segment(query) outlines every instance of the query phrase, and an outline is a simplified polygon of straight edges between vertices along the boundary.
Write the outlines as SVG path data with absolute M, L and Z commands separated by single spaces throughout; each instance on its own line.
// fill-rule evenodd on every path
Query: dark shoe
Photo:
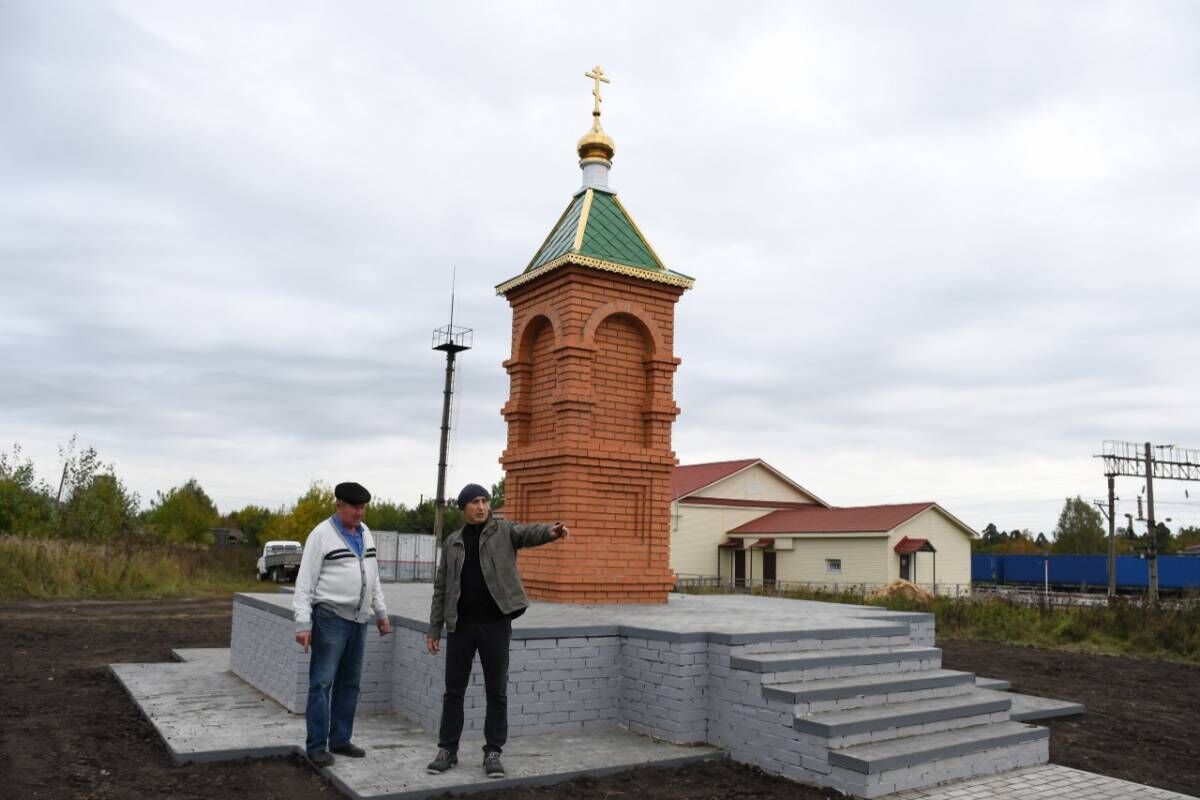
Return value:
M 355 758 L 363 758 L 366 754 L 365 750 L 349 742 L 345 744 L 336 746 L 330 748 L 330 752 L 340 755 Z
M 486 776 L 490 778 L 501 778 L 505 776 L 505 771 L 500 759 L 501 753 L 494 751 L 487 751 L 484 756 L 483 766 Z
M 335 760 L 333 755 L 329 751 L 322 750 L 320 751 L 314 751 L 306 753 L 307 759 L 316 767 L 321 768 L 331 766 Z
M 432 774 L 440 774 L 445 772 L 455 765 L 458 761 L 456 753 L 450 751 L 445 749 L 439 749 L 435 759 L 427 765 L 427 773 Z

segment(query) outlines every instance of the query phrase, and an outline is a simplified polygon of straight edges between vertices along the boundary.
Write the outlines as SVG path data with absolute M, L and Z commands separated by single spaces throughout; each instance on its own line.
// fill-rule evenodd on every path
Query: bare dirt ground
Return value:
M 1161 661 L 1062 652 L 976 641 L 939 640 L 945 667 L 1011 680 L 1014 691 L 1083 703 L 1087 712 L 1081 716 L 1038 722 L 1051 729 L 1050 750 L 1051 762 L 1192 795 L 1200 794 L 1200 667 Z
M 229 600 L 141 602 L 25 602 L 0 605 L 0 796 L 36 800 L 142 798 L 296 800 L 337 797 L 339 793 L 296 758 L 178 766 L 105 666 L 110 663 L 169 661 L 172 647 L 227 647 L 230 630 Z M 1200 668 L 1167 663 L 1053 652 L 975 642 L 943 641 L 947 666 L 1012 680 L 1018 690 L 1083 702 L 1089 707 L 1085 717 L 1052 722 L 1052 761 L 1190 794 L 1200 794 L 1200 762 L 1195 723 L 1200 716 Z M 503 790 L 483 796 L 493 798 L 580 798 L 584 800 L 731 800 L 741 798 L 824 800 L 838 795 L 792 783 L 737 764 L 718 762 L 677 769 L 643 769 L 600 779 L 582 779 L 554 787 Z

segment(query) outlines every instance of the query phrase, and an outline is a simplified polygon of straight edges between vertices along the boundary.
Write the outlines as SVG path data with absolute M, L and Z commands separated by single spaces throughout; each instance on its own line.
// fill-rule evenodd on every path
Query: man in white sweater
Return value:
M 307 732 L 306 755 L 315 766 L 324 767 L 334 763 L 333 753 L 358 758 L 366 753 L 351 741 L 369 619 L 373 611 L 380 635 L 387 635 L 391 629 L 379 580 L 375 544 L 370 531 L 362 521 L 371 495 L 361 484 L 350 482 L 335 486 L 335 514 L 318 524 L 308 535 L 295 585 L 293 604 L 296 627 L 295 639 L 307 653 L 312 646 L 306 714 Z

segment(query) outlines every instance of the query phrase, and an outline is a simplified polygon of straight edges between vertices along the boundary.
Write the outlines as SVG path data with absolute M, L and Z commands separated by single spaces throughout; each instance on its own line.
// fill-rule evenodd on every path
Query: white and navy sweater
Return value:
M 359 559 L 336 529 L 331 519 L 326 519 L 315 527 L 305 543 L 300 568 L 296 578 L 293 599 L 294 616 L 297 631 L 311 630 L 312 605 L 319 604 L 327 606 L 342 618 L 362 623 L 368 622 L 372 610 L 377 619 L 387 618 L 387 611 L 379 579 L 375 542 L 367 526 L 362 524 L 363 556 Z

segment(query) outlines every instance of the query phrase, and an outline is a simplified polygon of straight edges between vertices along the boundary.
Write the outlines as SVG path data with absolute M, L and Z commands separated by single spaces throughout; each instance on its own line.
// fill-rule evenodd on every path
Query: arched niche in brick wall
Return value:
M 662 405 L 655 399 L 656 386 L 661 387 L 653 378 L 652 372 L 656 363 L 671 355 L 664 350 L 655 321 L 642 306 L 628 301 L 613 301 L 597 308 L 585 324 L 581 337 L 585 346 L 594 347 L 597 354 L 592 369 L 592 383 L 597 393 L 606 397 L 604 410 L 597 408 L 593 421 L 593 436 L 643 447 L 651 445 L 653 423 L 644 412 Z
M 553 399 L 556 393 L 558 372 L 556 364 L 555 349 L 559 336 L 551 318 L 545 314 L 536 314 L 530 318 L 522 333 L 519 349 L 519 359 L 524 374 L 518 385 L 514 375 L 513 395 L 519 409 L 528 416 L 519 442 L 523 445 L 552 439 L 555 432 Z
M 644 446 L 645 434 L 642 413 L 647 404 L 649 386 L 645 366 L 645 360 L 653 345 L 639 321 L 626 313 L 609 314 L 598 326 L 591 337 L 595 347 L 595 355 L 592 365 L 592 384 L 595 394 L 603 400 L 594 407 L 591 424 L 593 439 Z
M 664 350 L 659 333 L 658 326 L 642 306 L 628 301 L 613 301 L 597 308 L 592 312 L 584 326 L 581 337 L 585 346 L 593 346 L 595 342 L 595 335 L 600 326 L 612 316 L 617 315 L 629 317 L 631 321 L 639 327 L 646 341 L 646 356 L 662 355 L 669 356 Z

